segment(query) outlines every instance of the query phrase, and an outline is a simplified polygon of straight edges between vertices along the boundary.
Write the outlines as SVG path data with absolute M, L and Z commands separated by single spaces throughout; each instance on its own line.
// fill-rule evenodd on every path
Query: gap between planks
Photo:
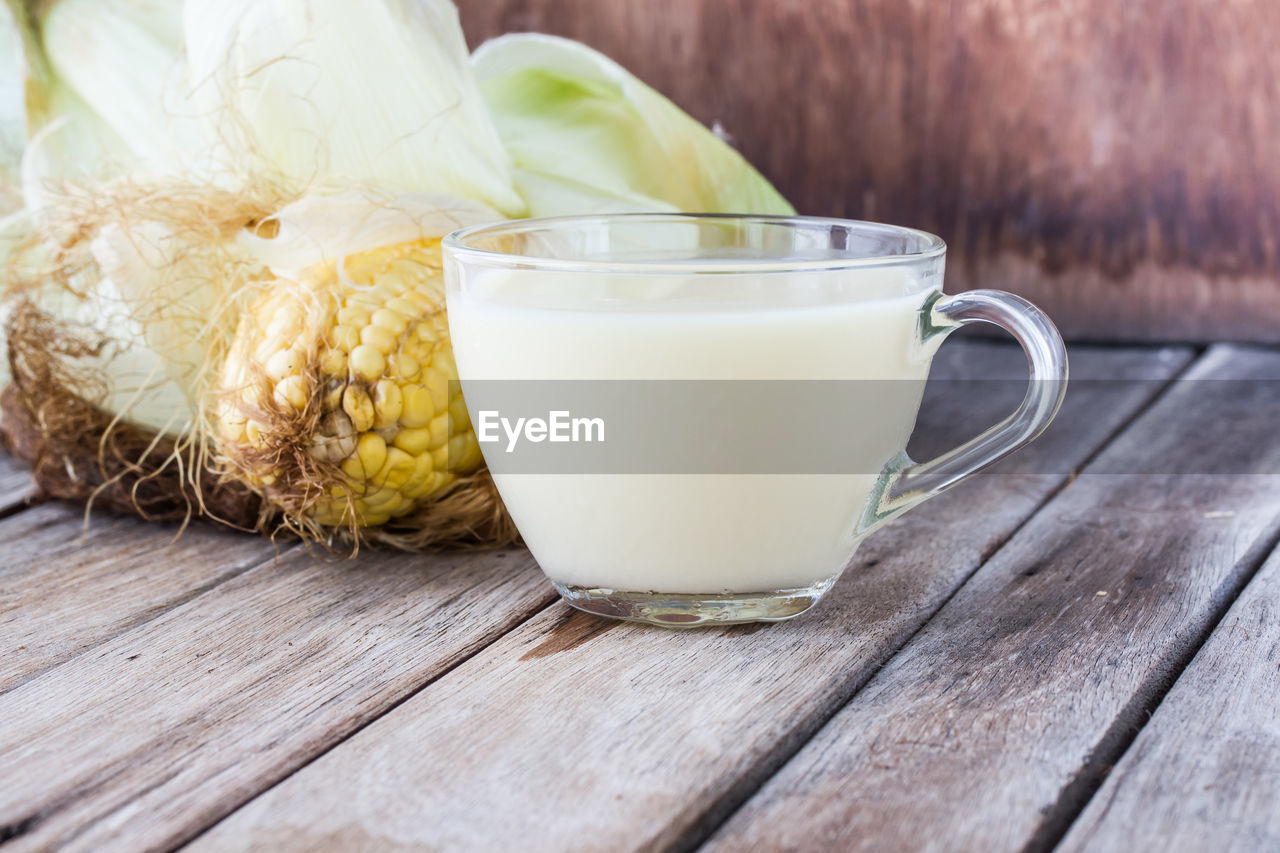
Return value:
M 677 634 L 594 620 L 557 604 L 261 796 L 196 840 L 192 849 L 234 849 L 254 845 L 293 850 L 313 845 L 425 844 L 448 847 L 522 845 L 548 850 L 585 843 L 617 849 L 678 845 L 705 820 L 755 783 L 754 774 L 782 762 L 1001 544 L 1067 477 L 1059 475 L 985 477 L 916 511 L 865 544 L 849 574 L 816 613 L 791 624 Z M 1026 451 L 1025 460 L 1056 453 L 1077 466 L 1110 438 L 1189 358 L 1187 351 L 1077 353 L 1077 365 L 1098 376 L 1122 377 L 1121 361 L 1146 359 L 1148 386 L 1131 383 L 1118 401 L 1084 385 L 1064 410 L 1060 429 Z M 990 423 L 1018 400 L 986 400 L 957 394 L 941 412 L 928 401 L 921 420 L 948 427 L 951 442 L 974 432 L 961 425 Z M 687 730 L 701 700 L 737 710 L 733 720 L 707 719 L 705 729 Z M 636 790 L 619 790 L 613 773 L 628 774 Z M 349 782 L 360 792 L 358 806 L 341 792 Z M 736 738 L 735 725 L 754 727 L 755 736 Z M 974 530 L 973 503 L 988 506 Z M 528 832 L 538 814 L 544 822 L 539 837 Z M 754 660 L 737 660 L 743 648 L 758 650 Z M 431 827 L 430 839 L 414 835 L 414 827 Z M 798 671 L 798 677 L 776 686 L 783 673 Z
M 177 538 L 178 525 L 145 523 L 137 519 L 100 513 L 85 519 L 82 509 L 55 502 L 36 505 L 0 521 L 0 542 L 4 542 L 4 558 L 0 565 L 0 696 L 48 670 L 170 610 L 277 554 L 277 547 L 261 539 L 205 525 L 194 525 Z
M 1040 503 L 997 543 L 983 553 L 981 561 L 947 594 L 921 623 L 884 656 L 883 666 L 925 629 L 936 614 L 948 605 L 970 579 L 1034 518 L 1041 509 L 1074 482 L 1077 472 L 1085 468 L 1107 449 L 1111 440 L 1122 433 L 1161 401 L 1182 377 L 1194 369 L 1205 348 L 1183 349 L 1186 357 L 1178 368 L 1161 383 L 1159 388 L 1112 430 L 1107 439 L 1098 445 L 1074 466 L 1071 475 L 1044 495 Z M 698 848 L 746 802 L 803 744 L 799 744 L 787 754 L 781 754 L 752 778 L 744 779 L 731 796 L 726 796 L 715 808 L 709 809 L 702 819 L 677 843 L 672 846 L 672 850 L 692 850 Z M 853 701 L 868 681 L 869 677 L 857 684 L 843 701 L 841 707 Z M 1090 345 L 1091 351 L 1123 350 L 1123 347 Z M 821 726 L 815 726 L 809 736 L 817 732 Z M 828 718 L 839 712 L 838 708 L 832 710 Z
M 1115 441 L 1087 473 L 1024 528 L 901 652 L 712 838 L 710 850 L 731 849 L 749 842 L 784 847 L 798 842 L 847 847 L 1017 849 L 1046 846 L 1126 743 L 1253 573 L 1278 536 L 1280 444 L 1272 427 L 1280 408 L 1270 387 L 1280 375 L 1280 353 L 1221 346 L 1210 351 L 1194 370 L 1197 379 L 1250 379 L 1256 390 L 1226 382 L 1184 382 Z M 1115 477 L 1135 459 L 1149 462 L 1155 476 Z M 1240 470 L 1268 472 L 1266 478 L 1235 476 Z
M 1280 552 L 1273 552 L 1218 624 L 1074 824 L 1058 849 L 1066 853 L 1089 851 L 1124 851 L 1145 848 L 1180 853 L 1280 850 L 1280 707 Z
M 30 679 L 0 697 L 0 764 L 24 768 L 22 774 L 0 775 L 0 833 L 11 836 L 7 849 L 152 850 L 170 848 L 193 821 L 202 827 L 382 713 L 406 695 L 469 657 L 554 598 L 526 554 L 521 551 L 438 554 L 425 572 L 420 555 L 370 554 L 358 562 L 324 559 L 302 548 L 263 563 Z
M 1212 602 L 1201 633 L 1190 641 L 1184 649 L 1172 652 L 1168 676 L 1153 683 L 1148 696 L 1137 692 L 1131 705 L 1120 712 L 1116 724 L 1106 732 L 1091 751 L 1084 765 L 1060 793 L 1054 805 L 1047 810 L 1043 823 L 1027 844 L 1026 851 L 1050 851 L 1055 850 L 1106 782 L 1112 768 L 1121 762 L 1200 652 L 1263 567 L 1265 558 L 1280 545 L 1280 518 L 1268 536 L 1259 540 L 1259 544 L 1240 559 L 1241 569 L 1236 579 L 1229 579 L 1217 602 Z M 1222 842 L 1221 837 L 1212 844 L 1205 838 L 1206 849 Z M 1225 850 L 1227 846 L 1216 846 L 1217 850 Z
M 982 555 L 982 561 L 941 600 L 933 612 L 884 657 L 883 666 L 927 628 L 935 615 L 948 605 L 970 579 L 1034 518 L 1041 509 L 1074 482 L 1077 472 L 1084 469 L 1106 450 L 1112 439 L 1121 434 L 1162 400 L 1196 365 L 1205 352 L 1205 348 L 1187 349 L 1188 357 L 1161 385 L 1155 392 L 1113 429 L 1107 440 L 1095 447 L 1073 470 L 1071 476 L 1047 493 L 1036 508 L 1019 522 L 1006 536 Z M 717 808 L 709 810 L 702 820 L 671 849 L 692 850 L 704 844 L 719 827 L 730 820 L 735 812 L 789 759 L 790 755 L 780 755 L 766 770 L 757 774 L 755 780 L 744 780 L 731 797 L 725 797 Z M 869 679 L 863 679 L 842 702 L 841 708 L 854 701 Z M 1104 351 L 1123 347 L 1089 345 L 1092 351 Z M 839 713 L 838 707 L 829 716 Z M 819 730 L 816 726 L 810 736 Z M 791 755 L 802 747 L 798 745 Z

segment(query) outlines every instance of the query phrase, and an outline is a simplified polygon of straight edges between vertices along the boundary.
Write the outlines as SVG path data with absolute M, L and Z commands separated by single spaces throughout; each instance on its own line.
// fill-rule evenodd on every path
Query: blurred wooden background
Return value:
M 573 37 L 604 51 L 706 123 L 721 122 L 743 152 L 805 213 L 882 220 L 934 230 L 950 242 L 948 290 L 992 286 L 1021 292 L 1048 310 L 1069 336 L 1079 339 L 1280 341 L 1280 4 L 1272 0 L 558 0 L 458 0 L 471 44 L 508 31 L 540 31 Z

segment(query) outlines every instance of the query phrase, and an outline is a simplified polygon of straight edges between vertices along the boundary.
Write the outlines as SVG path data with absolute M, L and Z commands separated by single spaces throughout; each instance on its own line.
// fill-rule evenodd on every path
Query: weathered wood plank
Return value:
M 0 693 L 46 669 L 154 617 L 275 554 L 275 546 L 259 537 L 195 524 L 177 538 L 178 525 L 151 524 L 107 514 L 93 514 L 86 530 L 82 510 L 59 504 L 45 504 L 0 521 L 0 639 Z
M 1011 540 L 836 716 L 715 835 L 708 849 L 821 847 L 826 849 L 1003 850 L 1044 847 L 1056 840 L 1208 630 L 1274 542 L 1280 511 L 1280 394 L 1280 353 L 1216 347 Z
M 1174 853 L 1280 850 L 1280 681 L 1280 553 L 1276 551 L 1248 585 L 1101 788 L 1058 849 L 1062 851 L 1125 851 L 1153 849 Z
M 13 836 L 6 850 L 152 850 L 169 848 L 343 738 L 545 605 L 554 596 L 524 551 L 439 555 L 364 555 L 357 561 L 339 561 L 299 549 L 268 561 L 0 696 L 0 837 Z
M 32 489 L 33 483 L 29 470 L 16 460 L 0 449 L 0 512 L 8 511 L 24 501 Z
M 196 840 L 197 850 L 274 849 L 632 849 L 669 845 L 736 802 L 811 733 L 1066 477 L 1066 473 L 1133 413 L 1158 387 L 1153 382 L 1131 382 L 1108 389 L 1085 385 L 1069 399 L 1055 434 L 1026 454 L 1058 454 L 1055 474 L 986 476 L 923 507 L 866 543 L 848 573 L 817 611 L 793 623 L 678 633 L 598 619 L 554 606 Z M 1021 391 L 1014 383 L 999 383 L 989 396 L 945 388 L 927 404 L 921 430 L 955 439 L 1012 407 Z M 1079 351 L 1073 358 L 1077 376 L 1166 377 L 1186 359 L 1185 353 Z M 948 375 L 1023 375 L 1026 360 L 1013 348 L 980 346 L 944 348 Z
M 462 20 L 472 44 L 508 31 L 537 30 L 580 39 L 613 57 L 702 120 L 724 126 L 740 149 L 805 214 L 848 216 L 910 225 L 937 232 L 949 243 L 950 286 L 1015 289 L 1049 311 L 1067 336 L 1097 340 L 1280 340 L 1280 243 L 1280 160 L 1272 153 L 1280 131 L 1280 7 L 1275 1 L 1159 0 L 1008 0 L 909 2 L 889 0 L 462 0 Z

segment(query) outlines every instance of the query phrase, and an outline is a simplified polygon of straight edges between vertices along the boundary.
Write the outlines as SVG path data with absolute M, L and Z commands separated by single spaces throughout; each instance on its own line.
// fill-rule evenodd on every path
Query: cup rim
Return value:
M 946 243 L 937 235 L 915 228 L 865 220 L 807 216 L 727 213 L 634 212 L 630 213 L 588 214 L 518 219 L 469 226 L 454 231 L 443 238 L 442 249 L 445 255 L 496 266 L 556 271 L 625 272 L 656 274 L 776 273 L 876 268 L 916 264 L 942 256 L 946 251 Z M 657 258 L 649 260 L 629 260 L 607 261 L 569 258 L 561 259 L 528 254 L 502 252 L 469 245 L 467 241 L 484 236 L 624 221 L 638 221 L 645 219 L 660 221 L 697 221 L 702 220 L 751 222 L 770 225 L 797 226 L 828 225 L 892 235 L 908 235 L 922 240 L 926 248 L 916 252 L 802 260 L 784 257 L 775 258 L 698 260 L 695 269 L 690 268 L 690 259 Z

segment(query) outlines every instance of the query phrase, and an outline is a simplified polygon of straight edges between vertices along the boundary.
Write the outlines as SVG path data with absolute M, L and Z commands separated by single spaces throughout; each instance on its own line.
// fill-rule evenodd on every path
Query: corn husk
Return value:
M 261 533 L 287 532 L 342 548 L 374 541 L 411 549 L 510 542 L 516 534 L 485 471 L 454 477 L 413 510 L 372 528 L 331 506 L 343 482 L 340 464 L 316 463 L 314 452 L 325 411 L 308 404 L 289 412 L 259 393 L 248 406 L 268 439 L 248 445 L 222 428 L 251 388 L 265 383 L 261 368 L 240 355 L 271 318 L 258 316 L 266 294 L 296 288 L 301 352 L 314 353 L 335 307 L 304 284 L 320 272 L 364 252 L 437 239 L 460 225 L 521 215 L 612 209 L 790 211 L 784 200 L 724 142 L 603 56 L 569 42 L 521 37 L 491 43 L 469 60 L 454 7 L 444 0 L 387 0 L 358 4 L 333 0 L 186 0 L 178 41 L 172 7 L 157 0 L 56 0 L 44 20 L 44 41 L 31 43 L 36 27 L 25 28 L 31 137 L 23 163 L 25 210 L 0 231 L 11 236 L 5 280 L 12 383 L 2 399 L 6 440 L 33 463 L 44 493 L 165 519 L 204 516 Z M 100 78 L 73 66 L 74 45 L 90 43 L 137 64 Z M 552 98 L 539 88 L 545 78 L 558 81 L 564 97 Z
M 689 211 L 794 214 L 794 209 L 757 171 L 721 139 L 609 58 L 575 41 L 541 34 L 514 34 L 491 40 L 477 49 L 472 60 L 483 93 L 501 137 L 513 159 L 515 182 L 534 217 L 594 212 Z
M 355 4 L 345 0 L 189 0 L 185 6 L 186 41 L 193 101 L 209 105 L 210 139 L 258 173 L 270 174 L 290 188 L 358 186 L 395 192 L 431 192 L 473 199 L 509 216 L 522 215 L 525 206 L 512 187 L 508 159 L 476 88 L 455 8 L 446 0 L 392 0 Z

